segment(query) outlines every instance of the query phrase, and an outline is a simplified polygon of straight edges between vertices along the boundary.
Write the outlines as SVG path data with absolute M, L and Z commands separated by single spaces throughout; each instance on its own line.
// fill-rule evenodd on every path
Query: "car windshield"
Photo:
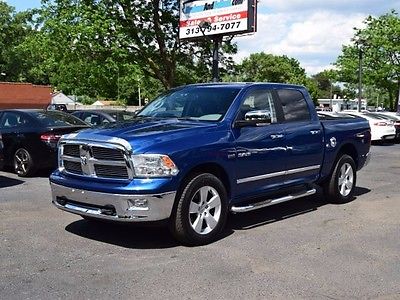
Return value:
M 201 87 L 194 87 L 171 90 L 157 98 L 145 107 L 137 116 L 142 117 L 170 118 L 187 119 L 205 121 L 220 121 L 224 116 L 235 98 L 239 92 L 241 88 L 214 86 Z
M 127 112 L 123 111 L 119 112 L 113 112 L 109 114 L 116 120 L 116 121 L 121 122 L 133 120 L 135 117 L 134 113 Z
M 41 111 L 39 112 L 34 112 L 33 115 L 42 125 L 47 127 L 49 126 L 53 127 L 53 126 L 57 127 L 74 126 L 87 126 L 87 124 L 79 119 L 69 114 L 56 111 Z

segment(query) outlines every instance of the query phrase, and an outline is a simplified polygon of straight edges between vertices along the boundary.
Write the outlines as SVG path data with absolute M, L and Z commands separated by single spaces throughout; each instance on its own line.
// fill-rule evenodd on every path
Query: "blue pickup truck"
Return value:
M 82 131 L 63 136 L 59 143 L 59 167 L 50 177 L 53 204 L 62 210 L 80 215 L 86 219 L 133 222 L 146 222 L 167 220 L 173 235 L 182 243 L 196 245 L 208 243 L 216 239 L 222 230 L 229 212 L 240 213 L 315 194 L 317 184 L 323 187 L 327 198 L 334 202 L 343 203 L 352 200 L 356 182 L 356 172 L 368 162 L 371 137 L 369 122 L 362 118 L 335 118 L 320 120 L 307 90 L 303 86 L 263 83 L 220 83 L 189 85 L 173 89 L 161 95 L 141 110 L 132 122 Z

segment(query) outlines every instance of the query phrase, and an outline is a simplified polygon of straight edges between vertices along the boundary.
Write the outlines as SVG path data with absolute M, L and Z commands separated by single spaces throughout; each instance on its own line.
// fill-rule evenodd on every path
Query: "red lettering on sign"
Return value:
M 243 19 L 248 17 L 248 13 L 247 11 L 243 11 L 243 12 L 232 13 L 228 14 L 210 17 L 204 18 L 195 19 L 183 21 L 180 21 L 180 27 L 187 27 L 198 26 L 202 21 L 213 23 L 223 22 L 236 20 Z

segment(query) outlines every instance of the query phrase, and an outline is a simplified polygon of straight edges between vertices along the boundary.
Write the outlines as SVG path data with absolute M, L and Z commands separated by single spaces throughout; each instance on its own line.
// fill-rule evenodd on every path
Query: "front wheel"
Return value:
M 334 169 L 329 180 L 324 185 L 324 191 L 325 195 L 331 202 L 336 203 L 345 203 L 351 200 L 353 197 L 356 184 L 356 167 L 353 159 L 351 156 L 344 154 L 337 161 Z
M 214 241 L 221 232 L 225 223 L 227 215 L 227 195 L 225 187 L 217 177 L 211 174 L 200 174 L 189 181 L 184 188 L 180 196 L 171 220 L 170 227 L 172 234 L 180 241 L 186 244 L 193 245 L 203 245 Z

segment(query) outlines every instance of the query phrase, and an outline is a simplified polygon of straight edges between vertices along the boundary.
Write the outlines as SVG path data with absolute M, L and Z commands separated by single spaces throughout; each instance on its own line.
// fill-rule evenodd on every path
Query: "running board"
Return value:
M 285 196 L 280 198 L 272 199 L 270 199 L 263 201 L 255 203 L 248 204 L 244 206 L 232 206 L 231 208 L 231 212 L 235 213 L 239 213 L 246 212 L 262 208 L 280 203 L 312 195 L 316 193 L 316 189 L 312 189 L 307 191 L 294 194 Z

